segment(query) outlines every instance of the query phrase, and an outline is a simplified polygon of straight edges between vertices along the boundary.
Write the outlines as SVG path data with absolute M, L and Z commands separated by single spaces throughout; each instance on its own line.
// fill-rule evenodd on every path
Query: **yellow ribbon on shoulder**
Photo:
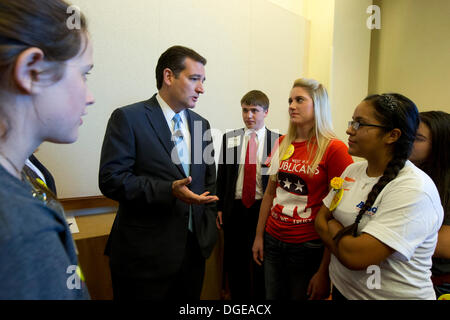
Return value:
M 342 198 L 344 191 L 345 190 L 341 189 L 339 190 L 338 190 L 333 198 L 332 202 L 331 202 L 329 210 L 332 211 L 336 209 L 336 208 L 340 202 Z
M 340 202 L 343 196 L 344 191 L 343 187 L 344 179 L 343 179 L 339 177 L 335 177 L 330 181 L 330 185 L 336 193 L 331 202 L 329 210 L 331 211 L 335 210 L 338 205 Z

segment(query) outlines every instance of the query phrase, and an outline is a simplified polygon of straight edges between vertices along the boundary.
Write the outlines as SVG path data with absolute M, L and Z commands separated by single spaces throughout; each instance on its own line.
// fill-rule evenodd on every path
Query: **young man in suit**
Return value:
M 258 90 L 251 90 L 241 100 L 242 116 L 245 127 L 227 133 L 223 135 L 217 178 L 218 214 L 216 221 L 218 229 L 223 228 L 224 236 L 224 270 L 228 277 L 228 282 L 232 299 L 265 299 L 264 282 L 264 274 L 262 269 L 253 262 L 252 247 L 256 229 L 261 201 L 268 181 L 267 168 L 265 162 L 280 135 L 265 128 L 265 119 L 268 115 L 269 99 L 264 93 Z
M 193 111 L 200 94 L 204 93 L 205 68 L 206 60 L 196 52 L 186 47 L 174 46 L 165 51 L 158 60 L 156 75 L 158 93 L 148 100 L 116 109 L 112 114 L 107 126 L 101 154 L 99 177 L 99 186 L 104 195 L 119 202 L 118 212 L 112 228 L 106 251 L 109 255 L 114 295 L 114 299 L 143 299 L 160 300 L 165 299 L 178 300 L 182 299 L 199 300 L 201 292 L 206 261 L 217 241 L 215 193 L 216 174 L 213 151 L 210 159 L 202 157 L 205 147 L 212 151 L 212 141 L 209 122 Z

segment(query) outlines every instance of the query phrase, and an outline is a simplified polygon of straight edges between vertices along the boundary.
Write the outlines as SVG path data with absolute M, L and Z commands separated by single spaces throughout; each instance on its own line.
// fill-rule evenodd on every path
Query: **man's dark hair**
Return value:
M 157 88 L 159 91 L 162 87 L 163 81 L 163 73 L 164 69 L 168 68 L 174 73 L 175 77 L 178 77 L 179 73 L 185 69 L 185 60 L 187 57 L 206 66 L 207 60 L 192 49 L 182 46 L 172 46 L 165 51 L 160 57 L 157 64 L 156 69 L 156 74 Z

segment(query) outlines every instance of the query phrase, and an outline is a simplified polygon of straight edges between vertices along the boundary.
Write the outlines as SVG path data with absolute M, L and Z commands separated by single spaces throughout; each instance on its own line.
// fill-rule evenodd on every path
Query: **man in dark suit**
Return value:
M 194 108 L 200 94 L 204 92 L 205 69 L 206 59 L 191 49 L 180 46 L 174 46 L 165 51 L 158 60 L 156 71 L 158 93 L 148 100 L 116 109 L 112 114 L 107 126 L 101 154 L 99 177 L 99 186 L 104 195 L 119 202 L 119 207 L 111 232 L 106 251 L 109 255 L 114 295 L 114 299 L 200 299 L 206 259 L 211 253 L 217 239 L 217 231 L 215 226 L 216 210 L 215 182 L 216 178 L 213 148 L 209 122 L 190 109 Z
M 265 119 L 268 114 L 269 100 L 263 92 L 256 90 L 251 90 L 241 99 L 242 117 L 246 127 L 229 132 L 223 135 L 218 171 L 217 183 L 218 207 L 217 227 L 224 230 L 224 270 L 228 277 L 228 282 L 232 299 L 265 299 L 264 282 L 264 276 L 262 268 L 256 265 L 253 260 L 252 249 L 259 213 L 262 198 L 268 182 L 267 167 L 265 162 L 280 135 L 265 128 Z

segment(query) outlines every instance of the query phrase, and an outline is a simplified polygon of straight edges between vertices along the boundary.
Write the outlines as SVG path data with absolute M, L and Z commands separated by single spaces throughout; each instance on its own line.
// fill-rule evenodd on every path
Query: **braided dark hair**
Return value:
M 404 166 L 411 152 L 416 133 L 419 123 L 419 115 L 416 105 L 409 99 L 400 94 L 390 93 L 391 94 L 374 95 L 370 95 L 363 100 L 372 105 L 375 109 L 375 116 L 380 123 L 385 126 L 384 130 L 387 132 L 396 128 L 400 130 L 401 134 L 394 146 L 393 156 L 387 165 L 382 176 L 369 193 L 364 205 L 360 210 L 353 224 L 344 228 L 333 238 L 337 242 L 345 235 L 350 234 L 356 237 L 357 233 L 358 225 L 365 212 L 371 208 L 379 194 L 388 183 L 397 177 L 398 173 Z

